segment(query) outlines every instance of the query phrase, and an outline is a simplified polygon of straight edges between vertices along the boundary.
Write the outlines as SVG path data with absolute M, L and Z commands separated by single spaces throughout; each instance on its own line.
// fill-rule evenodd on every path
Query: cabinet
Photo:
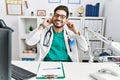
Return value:
M 38 50 L 39 52 L 38 45 L 30 46 L 28 46 L 25 42 L 25 38 L 26 36 L 29 32 L 31 25 L 34 30 L 41 22 L 42 22 L 45 17 L 29 16 L 20 16 L 18 19 L 18 23 L 19 39 L 19 47 L 20 59 L 23 60 L 37 60 L 37 56 L 39 55 Z M 104 35 L 104 28 L 105 18 L 103 17 L 69 17 L 69 20 L 75 24 L 77 30 L 79 30 L 84 36 L 84 27 L 86 27 L 86 26 L 90 28 L 95 31 L 99 32 L 102 35 Z M 102 47 L 103 43 L 91 36 L 90 37 L 90 38 L 92 50 L 94 50 L 94 48 L 99 47 L 97 48 Z M 86 53 L 82 53 L 80 57 L 82 58 L 80 59 L 89 59 L 88 54 Z
M 77 30 L 78 30 L 85 36 L 86 31 L 85 33 L 85 27 L 87 27 L 92 30 L 104 36 L 105 32 L 105 18 L 103 17 L 70 17 L 69 20 L 73 22 L 74 23 L 75 23 L 76 28 L 77 26 Z M 88 32 L 89 41 L 90 41 L 91 52 L 93 53 L 93 51 L 97 48 L 103 48 L 104 46 L 103 47 L 103 42 L 98 39 L 90 33 Z M 79 52 L 80 56 L 79 54 L 80 58 L 80 61 L 85 60 L 87 60 L 87 62 L 90 58 L 89 54 L 87 53 L 89 52 L 85 52 L 79 51 L 80 53 Z
M 105 18 L 103 17 L 84 17 L 83 21 L 83 25 L 81 26 L 86 27 L 87 27 L 92 30 L 102 35 L 103 37 L 105 34 Z M 88 35 L 91 49 L 92 54 L 94 57 L 93 52 L 96 48 L 102 48 L 105 46 L 103 45 L 104 43 L 92 34 L 88 32 Z M 88 56 L 88 52 L 86 53 L 82 52 L 84 53 L 81 55 L 82 60 L 89 60 L 90 58 L 90 56 Z M 84 31 L 83 33 L 85 33 Z
M 37 60 L 38 52 L 37 54 L 38 50 L 37 46 L 38 47 L 37 45 L 29 46 L 25 43 L 25 38 L 27 35 L 31 30 L 36 28 L 39 24 L 40 23 L 42 23 L 39 21 L 42 21 L 43 17 L 42 18 L 38 17 L 40 18 L 33 16 L 22 16 L 18 18 L 18 27 L 19 41 L 19 52 L 20 56 L 19 54 L 20 60 L 27 60 L 28 61 Z

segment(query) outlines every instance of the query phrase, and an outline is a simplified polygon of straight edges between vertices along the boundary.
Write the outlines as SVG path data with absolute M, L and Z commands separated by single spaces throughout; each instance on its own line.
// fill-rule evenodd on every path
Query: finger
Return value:
M 49 23 L 50 22 L 48 18 L 47 22 Z
M 47 19 L 46 23 L 47 22 L 49 24 L 53 23 L 52 22 L 52 20 L 51 19 Z
M 73 24 L 71 24 L 71 29 L 73 26 Z

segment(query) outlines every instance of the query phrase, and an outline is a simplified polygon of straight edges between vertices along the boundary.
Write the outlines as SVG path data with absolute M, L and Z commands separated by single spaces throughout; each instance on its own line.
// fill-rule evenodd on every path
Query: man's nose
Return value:
M 58 16 L 59 21 L 61 18 L 61 16 Z

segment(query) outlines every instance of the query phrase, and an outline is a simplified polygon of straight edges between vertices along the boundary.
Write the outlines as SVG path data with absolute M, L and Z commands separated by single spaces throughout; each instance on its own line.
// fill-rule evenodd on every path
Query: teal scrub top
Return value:
M 54 36 L 53 34 L 53 39 L 51 47 L 48 53 L 44 59 L 44 61 L 58 61 L 67 62 L 71 62 L 71 60 L 67 52 L 67 51 L 64 39 L 64 31 L 63 31 L 59 33 L 56 33 L 53 29 Z

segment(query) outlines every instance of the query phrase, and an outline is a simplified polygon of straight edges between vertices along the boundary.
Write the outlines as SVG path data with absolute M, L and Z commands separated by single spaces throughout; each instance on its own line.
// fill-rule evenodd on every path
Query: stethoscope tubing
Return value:
M 52 35 L 51 28 L 51 26 L 47 32 L 46 32 L 43 43 L 43 46 L 49 47 L 50 39 Z M 68 42 L 70 52 L 72 52 L 72 50 L 70 46 L 70 39 L 68 34 L 66 30 L 66 34 L 68 39 L 67 43 Z M 48 43 L 45 43 L 47 35 L 48 35 L 49 32 L 50 34 L 49 38 L 47 42 Z

